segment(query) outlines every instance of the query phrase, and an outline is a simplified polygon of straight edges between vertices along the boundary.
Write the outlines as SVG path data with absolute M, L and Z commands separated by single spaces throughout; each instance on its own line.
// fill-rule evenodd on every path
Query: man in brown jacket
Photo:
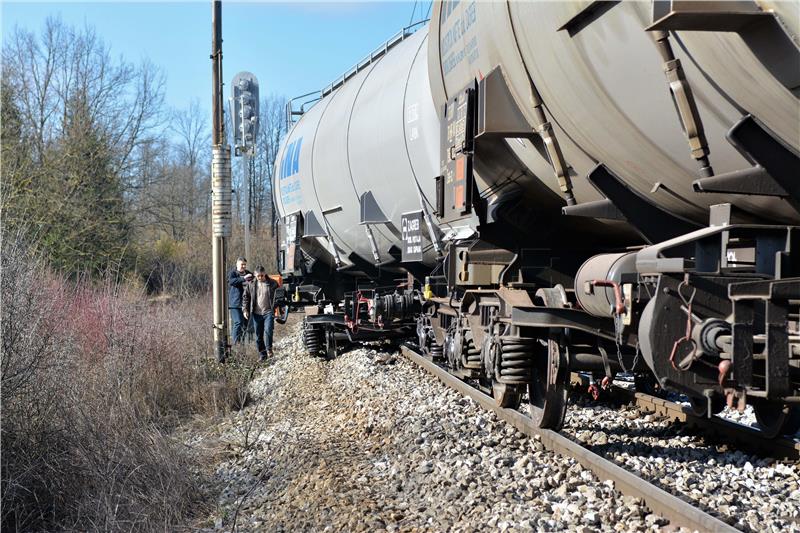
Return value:
M 256 278 L 245 285 L 242 297 L 242 309 L 245 320 L 252 316 L 255 326 L 256 340 L 260 361 L 264 361 L 269 356 L 273 355 L 272 349 L 274 322 L 274 314 L 273 310 L 275 293 L 278 284 L 267 276 L 265 268 L 260 265 L 255 270 Z

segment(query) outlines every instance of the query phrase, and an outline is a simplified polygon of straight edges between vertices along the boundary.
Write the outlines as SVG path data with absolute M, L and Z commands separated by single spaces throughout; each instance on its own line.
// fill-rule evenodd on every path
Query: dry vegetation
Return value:
M 196 467 L 181 444 L 170 437 L 170 432 L 183 417 L 195 414 L 210 414 L 240 407 L 250 371 L 246 365 L 219 367 L 209 354 L 209 308 L 206 297 L 156 302 L 114 284 L 93 285 L 88 282 L 67 282 L 47 270 L 41 261 L 31 257 L 28 247 L 5 238 L 2 249 L 2 525 L 3 531 L 68 529 L 73 530 L 165 530 L 187 521 L 201 506 Z

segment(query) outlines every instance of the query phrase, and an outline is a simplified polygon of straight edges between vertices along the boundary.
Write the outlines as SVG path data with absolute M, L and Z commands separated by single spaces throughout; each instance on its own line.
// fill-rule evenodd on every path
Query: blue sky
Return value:
M 322 88 L 409 22 L 415 2 L 312 3 L 308 2 L 223 2 L 223 68 L 226 85 L 238 71 L 247 70 L 253 72 L 259 80 L 262 94 L 273 93 L 291 97 Z M 4 37 L 16 27 L 39 31 L 48 16 L 59 16 L 70 25 L 91 25 L 111 48 L 112 55 L 123 55 L 127 61 L 137 62 L 146 56 L 167 74 L 166 103 L 172 107 L 185 108 L 192 99 L 198 99 L 203 107 L 210 109 L 211 89 L 211 2 L 98 2 L 80 3 L 10 2 L 2 0 L 2 30 Z M 417 5 L 415 20 L 420 20 L 419 11 L 427 12 L 429 1 Z

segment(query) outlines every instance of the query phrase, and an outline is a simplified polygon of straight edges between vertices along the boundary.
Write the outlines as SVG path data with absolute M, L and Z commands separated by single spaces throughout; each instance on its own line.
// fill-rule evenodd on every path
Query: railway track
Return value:
M 700 531 L 733 532 L 739 530 L 652 484 L 575 442 L 556 432 L 536 427 L 530 417 L 516 410 L 497 406 L 493 398 L 452 375 L 443 368 L 420 355 L 412 345 L 405 344 L 401 346 L 402 354 L 411 361 L 432 374 L 444 384 L 475 401 L 484 408 L 493 412 L 500 418 L 528 436 L 538 436 L 545 447 L 553 452 L 572 457 L 582 465 L 603 480 L 612 480 L 617 490 L 626 495 L 641 498 L 652 511 L 663 516 L 673 525 Z
M 800 441 L 790 438 L 766 438 L 758 429 L 716 416 L 706 417 L 695 415 L 689 407 L 663 398 L 621 387 L 612 387 L 611 396 L 628 403 L 633 403 L 642 409 L 699 431 L 709 442 L 733 445 L 738 449 L 759 455 L 783 459 L 800 460 Z M 571 382 L 584 387 L 589 385 L 588 377 L 574 372 L 571 376 Z

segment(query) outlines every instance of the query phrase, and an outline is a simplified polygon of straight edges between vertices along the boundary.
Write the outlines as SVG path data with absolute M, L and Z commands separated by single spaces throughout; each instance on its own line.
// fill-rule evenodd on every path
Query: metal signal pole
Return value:
M 212 167 L 211 172 L 212 180 L 212 278 L 213 320 L 215 351 L 219 362 L 224 362 L 229 354 L 227 300 L 225 277 L 225 266 L 227 262 L 227 240 L 231 235 L 232 201 L 232 192 L 230 146 L 226 144 L 222 83 L 222 29 L 221 0 L 213 0 L 212 5 L 212 94 L 213 98 Z
M 252 221 L 251 197 L 252 191 L 252 170 L 251 166 L 252 162 L 252 146 L 248 147 L 243 139 L 245 145 L 242 150 L 244 173 L 245 189 L 244 194 L 246 207 L 245 212 L 244 238 L 245 250 L 245 257 L 250 257 L 250 233 Z M 250 117 L 246 116 L 246 104 L 244 90 L 239 94 L 239 120 L 238 124 L 240 128 Z

